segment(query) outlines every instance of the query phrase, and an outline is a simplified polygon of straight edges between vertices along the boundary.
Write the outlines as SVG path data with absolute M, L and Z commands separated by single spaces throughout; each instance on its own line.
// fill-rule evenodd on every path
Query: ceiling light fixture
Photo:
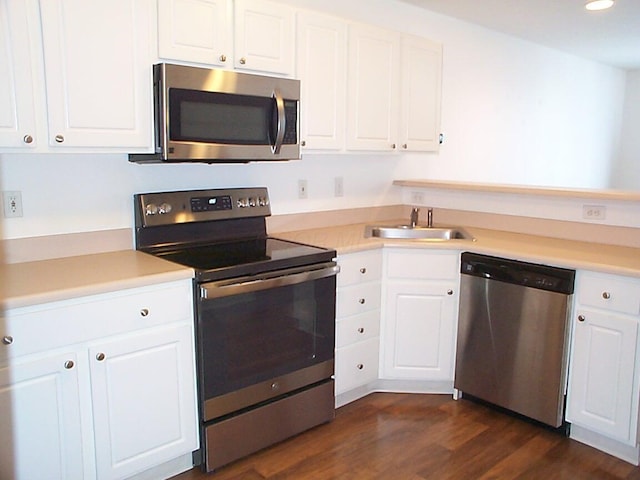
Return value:
M 585 8 L 592 11 L 608 9 L 614 5 L 615 0 L 587 0 L 585 4 Z

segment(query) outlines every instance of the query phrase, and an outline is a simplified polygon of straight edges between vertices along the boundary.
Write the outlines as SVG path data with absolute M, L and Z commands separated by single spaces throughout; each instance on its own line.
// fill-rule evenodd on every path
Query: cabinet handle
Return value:
M 27 144 L 31 144 L 33 142 L 33 138 L 32 136 L 27 134 L 23 138 L 23 142 Z
M 365 304 L 366 301 L 365 298 L 361 298 L 357 301 L 362 305 Z
M 244 57 L 240 58 L 239 62 L 241 65 L 245 65 L 246 63 L 246 59 L 247 58 Z
M 222 62 L 226 62 L 227 60 L 227 59 L 226 55 L 222 54 L 219 56 L 219 60 Z
M 364 367 L 364 365 L 360 363 L 361 364 L 357 364 L 357 369 L 362 370 Z
M 391 145 L 391 149 L 395 149 L 394 150 L 396 149 L 396 144 L 394 143 L 392 144 Z
M 361 274 L 366 274 L 367 270 L 365 267 L 361 267 L 363 268 L 359 268 L 361 269 L 359 270 Z
M 145 308 L 144 308 L 140 310 L 140 314 L 142 317 L 146 317 L 150 314 L 149 309 Z
M 452 289 L 448 289 L 447 291 L 447 295 L 453 295 L 453 293 L 454 293 Z
M 71 360 L 67 360 L 64 364 L 64 368 L 67 369 L 72 369 L 74 366 L 75 365 L 73 361 Z
M 578 321 L 580 322 L 584 322 L 586 318 L 585 317 L 584 315 L 578 315 Z
M 101 352 L 96 355 L 96 359 L 99 361 L 103 361 L 105 358 L 105 354 Z
M 402 146 L 403 149 L 407 149 L 408 147 L 408 146 L 405 142 Z
M 606 291 L 602 293 L 602 298 L 607 300 L 611 298 L 611 293 Z
M 301 146 L 304 147 L 306 146 L 306 141 L 304 140 L 301 141 Z
M 65 140 L 63 135 L 56 135 L 54 138 L 55 142 L 58 143 L 63 143 L 64 141 Z
M 363 327 L 360 327 L 357 329 L 358 333 L 363 334 L 365 330 Z
M 6 335 L 2 337 L 2 343 L 5 345 L 10 345 L 12 344 L 14 340 L 12 336 L 8 335 Z

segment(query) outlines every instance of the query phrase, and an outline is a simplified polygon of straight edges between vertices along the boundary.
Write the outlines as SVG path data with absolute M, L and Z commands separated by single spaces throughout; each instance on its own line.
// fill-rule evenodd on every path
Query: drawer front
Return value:
M 336 315 L 341 318 L 380 308 L 381 296 L 381 284 L 377 283 L 369 283 L 341 288 L 337 290 L 336 301 Z
M 378 356 L 379 342 L 378 338 L 373 338 L 366 341 L 355 344 L 347 347 L 341 348 L 336 351 L 336 395 L 357 387 L 371 382 L 376 380 L 378 376 Z
M 392 250 L 388 252 L 387 259 L 387 278 L 418 279 L 447 279 L 452 280 L 458 278 L 459 274 L 460 255 L 459 252 L 441 251 L 431 251 L 429 252 L 407 249 L 401 250 Z
M 193 317 L 193 307 L 191 281 L 184 281 L 120 291 L 31 307 L 27 307 L 8 311 L 5 318 L 0 318 L 0 360 L 75 344 L 112 335 L 179 321 L 191 322 Z
M 634 279 L 610 275 L 585 273 L 579 277 L 578 290 L 578 299 L 580 304 L 628 314 L 636 315 L 640 315 L 640 281 Z
M 336 347 L 339 348 L 362 341 L 379 336 L 380 326 L 380 310 L 373 310 L 365 313 L 344 318 L 339 320 L 336 325 Z
M 372 281 L 377 281 L 381 278 L 382 264 L 382 254 L 380 249 L 375 251 L 370 251 L 338 256 L 338 260 L 341 270 L 337 277 L 337 283 L 338 287 L 352 285 Z

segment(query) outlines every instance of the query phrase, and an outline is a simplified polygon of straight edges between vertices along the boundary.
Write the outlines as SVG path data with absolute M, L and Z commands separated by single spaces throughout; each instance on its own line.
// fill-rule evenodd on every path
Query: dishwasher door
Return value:
M 455 376 L 454 387 L 460 391 L 555 427 L 563 425 L 564 398 L 568 337 L 568 315 L 569 295 L 500 281 L 463 274 L 461 278 L 460 303 Z

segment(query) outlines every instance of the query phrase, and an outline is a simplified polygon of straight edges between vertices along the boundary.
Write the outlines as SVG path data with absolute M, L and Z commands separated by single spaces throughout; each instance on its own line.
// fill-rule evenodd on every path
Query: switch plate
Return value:
M 424 194 L 423 192 L 419 192 L 413 191 L 415 192 L 411 192 L 411 203 L 416 205 L 423 204 L 424 202 Z
M 305 179 L 299 179 L 298 182 L 298 198 L 300 199 L 304 199 L 308 198 L 308 193 L 307 180 Z
M 344 195 L 344 182 L 343 177 L 339 176 L 334 178 L 334 193 L 335 197 L 343 197 Z
M 23 216 L 22 200 L 20 191 L 7 191 L 3 193 L 3 202 L 4 218 L 17 218 Z
M 602 205 L 583 205 L 583 219 L 592 220 L 604 220 L 606 217 L 606 207 Z

